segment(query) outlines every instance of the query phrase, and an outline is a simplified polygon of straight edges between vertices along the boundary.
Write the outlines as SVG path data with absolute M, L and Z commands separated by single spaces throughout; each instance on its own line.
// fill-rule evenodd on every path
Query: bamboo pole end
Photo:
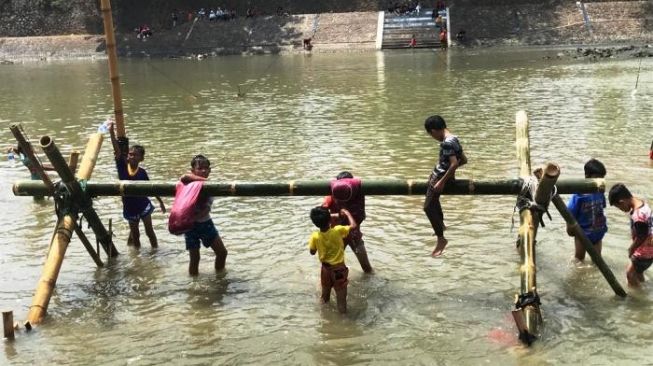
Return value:
M 547 163 L 545 167 L 544 168 L 544 175 L 550 178 L 555 178 L 560 176 L 561 172 L 560 166 L 554 163 Z
M 53 140 L 50 136 L 44 135 L 39 140 L 39 142 L 42 148 L 45 149 L 49 147 L 53 144 Z
M 15 338 L 14 327 L 13 315 L 13 311 L 3 311 L 2 314 L 3 322 L 4 334 L 4 338 L 9 339 L 7 340 L 12 340 Z
M 528 124 L 528 116 L 525 110 L 521 110 L 517 112 L 516 113 L 516 121 L 518 125 L 521 124 Z

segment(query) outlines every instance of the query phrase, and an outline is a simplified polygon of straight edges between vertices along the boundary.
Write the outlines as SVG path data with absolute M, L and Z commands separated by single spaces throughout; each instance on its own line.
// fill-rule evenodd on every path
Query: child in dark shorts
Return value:
M 185 238 L 186 248 L 189 252 L 190 261 L 189 264 L 189 274 L 193 276 L 198 275 L 198 269 L 200 257 L 200 241 L 205 247 L 213 249 L 216 255 L 215 262 L 215 270 L 218 271 L 224 269 L 228 252 L 211 218 L 210 213 L 213 198 L 200 193 L 199 197 L 196 204 L 194 225 L 192 229 L 184 234 Z M 181 182 L 185 184 L 195 181 L 206 181 L 211 171 L 210 162 L 204 155 L 196 155 L 191 162 L 191 171 L 180 178 Z
M 365 273 L 372 273 L 373 269 L 370 263 L 365 246 L 363 238 L 363 234 L 360 230 L 360 225 L 366 219 L 365 206 L 365 198 L 361 190 L 361 186 L 360 179 L 355 178 L 349 171 L 343 171 L 336 176 L 336 180 L 331 183 L 332 194 L 325 197 L 324 202 L 322 206 L 328 208 L 332 215 L 332 219 L 331 226 L 347 224 L 347 217 L 340 217 L 340 210 L 343 208 L 349 211 L 356 222 L 357 228 L 351 229 L 349 234 L 344 240 L 345 245 L 350 247 L 355 254 L 362 268 Z
M 436 245 L 431 254 L 434 258 L 442 255 L 448 242 L 444 235 L 444 231 L 446 228 L 444 224 L 444 216 L 440 200 L 440 196 L 446 184 L 451 181 L 455 180 L 455 172 L 461 166 L 467 163 L 467 158 L 464 152 L 461 144 L 457 137 L 450 132 L 444 119 L 438 115 L 434 115 L 427 118 L 424 123 L 425 130 L 432 138 L 440 142 L 440 148 L 438 162 L 435 166 L 429 178 L 426 195 L 424 203 L 424 211 L 430 222 L 437 240 Z
M 629 286 L 638 287 L 641 283 L 645 281 L 643 274 L 653 263 L 653 217 L 650 206 L 643 200 L 632 195 L 625 185 L 618 183 L 611 188 L 608 196 L 610 205 L 615 206 L 630 216 L 630 223 L 632 243 L 628 249 L 628 254 L 631 261 L 627 269 L 627 278 Z
M 309 239 L 309 250 L 311 255 L 318 254 L 319 259 L 322 264 L 321 269 L 321 277 L 322 293 L 321 297 L 324 303 L 329 303 L 331 291 L 332 287 L 336 291 L 337 306 L 340 313 L 346 313 L 347 303 L 348 267 L 345 265 L 344 246 L 343 239 L 349 234 L 350 230 L 355 229 L 357 225 L 352 216 L 346 209 L 341 209 L 341 214 L 347 217 L 349 221 L 350 226 L 337 225 L 332 228 L 330 225 L 331 215 L 328 209 L 324 207 L 319 206 L 312 209 L 310 213 L 311 221 L 321 230 L 313 232 Z
M 141 248 L 140 237 L 139 224 L 142 220 L 152 248 L 158 247 L 158 241 L 152 225 L 151 215 L 155 208 L 148 197 L 136 197 L 122 196 L 123 208 L 123 217 L 128 221 L 130 229 L 130 235 L 128 241 L 128 245 L 132 245 L 136 248 Z M 115 162 L 119 180 L 133 180 L 131 181 L 150 180 L 146 170 L 138 165 L 144 160 L 145 150 L 141 145 L 134 145 L 128 148 L 127 140 L 119 142 L 115 134 L 112 122 L 109 126 L 109 130 L 115 157 Z M 160 197 L 155 196 L 159 203 L 162 213 L 166 212 L 164 204 Z

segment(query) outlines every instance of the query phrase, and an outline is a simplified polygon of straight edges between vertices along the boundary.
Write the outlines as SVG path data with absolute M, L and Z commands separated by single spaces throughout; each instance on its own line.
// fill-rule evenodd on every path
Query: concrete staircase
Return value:
M 417 42 L 415 48 L 436 48 L 440 47 L 439 34 L 432 16 L 433 9 L 423 9 L 419 14 L 399 15 L 386 12 L 384 21 L 382 49 L 401 49 L 410 48 L 409 42 L 414 34 Z

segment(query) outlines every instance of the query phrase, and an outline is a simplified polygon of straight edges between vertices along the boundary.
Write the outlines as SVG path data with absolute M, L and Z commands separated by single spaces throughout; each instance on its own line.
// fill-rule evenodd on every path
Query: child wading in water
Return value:
M 324 207 L 319 206 L 312 209 L 310 213 L 310 217 L 312 221 L 320 230 L 315 232 L 310 236 L 308 246 L 311 255 L 318 254 L 318 258 L 322 264 L 321 271 L 322 299 L 324 303 L 328 303 L 330 299 L 331 289 L 335 289 L 337 300 L 337 306 L 340 313 L 346 313 L 347 303 L 348 268 L 345 264 L 344 245 L 343 239 L 348 236 L 351 230 L 356 229 L 357 225 L 350 213 L 345 209 L 341 209 L 340 214 L 346 216 L 349 222 L 349 226 L 337 225 L 332 228 L 330 227 L 331 215 L 328 209 Z
M 365 206 L 365 198 L 361 190 L 361 183 L 360 179 L 354 178 L 350 172 L 344 171 L 337 175 L 336 180 L 331 182 L 332 195 L 325 197 L 324 202 L 322 206 L 328 208 L 332 216 L 331 226 L 342 225 L 348 224 L 348 219 L 339 215 L 342 208 L 346 209 L 352 216 L 356 224 L 356 228 L 351 228 L 348 236 L 344 238 L 345 245 L 350 247 L 355 254 L 364 272 L 369 273 L 373 272 L 367 253 L 363 239 L 363 235 L 360 229 L 360 225 L 366 219 Z
M 607 230 L 606 218 L 604 211 L 606 204 L 605 195 L 601 192 L 585 194 L 576 194 L 572 195 L 567 205 L 568 209 L 572 214 L 587 237 L 592 243 L 597 252 L 601 255 L 602 247 L 602 240 Z M 605 166 L 598 160 L 594 159 L 590 159 L 584 166 L 585 178 L 604 178 L 606 174 Z M 575 237 L 575 259 L 580 262 L 584 260 L 586 252 L 580 238 Z M 568 225 L 567 232 L 571 237 L 574 233 Z
M 440 202 L 440 196 L 447 182 L 455 179 L 455 170 L 468 162 L 458 138 L 448 130 L 444 119 L 438 115 L 434 115 L 427 118 L 424 125 L 426 131 L 431 137 L 440 142 L 440 146 L 439 159 L 430 176 L 427 189 L 424 205 L 424 210 L 431 224 L 438 241 L 431 255 L 434 257 L 440 256 L 443 252 L 448 242 L 444 235 L 445 226 L 442 208 Z
M 200 258 L 200 240 L 205 247 L 210 247 L 216 255 L 215 262 L 215 270 L 218 271 L 224 269 L 228 252 L 212 220 L 210 214 L 213 198 L 200 193 L 194 212 L 195 217 L 193 228 L 184 234 L 185 238 L 186 248 L 189 252 L 190 261 L 189 264 L 189 274 L 193 276 L 198 275 L 198 269 Z M 191 162 L 191 172 L 184 175 L 180 178 L 181 182 L 185 184 L 196 181 L 206 181 L 211 171 L 210 162 L 204 155 L 196 155 Z
M 628 284 L 633 287 L 638 287 L 645 279 L 643 274 L 645 270 L 649 268 L 653 262 L 653 217 L 650 206 L 643 200 L 632 195 L 625 185 L 620 183 L 615 185 L 610 189 L 608 197 L 610 205 L 615 206 L 630 216 L 630 223 L 632 243 L 628 249 L 628 254 L 631 261 L 626 272 Z
M 155 209 L 148 197 L 133 197 L 123 196 L 123 217 L 128 221 L 130 228 L 130 235 L 128 241 L 128 245 L 132 245 L 139 249 L 141 245 L 140 240 L 139 223 L 142 220 L 151 245 L 154 248 L 158 247 L 157 238 L 152 226 L 151 214 Z M 149 180 L 147 172 L 139 164 L 144 160 L 145 150 L 141 145 L 134 145 L 128 148 L 127 143 L 119 142 L 116 137 L 112 122 L 109 126 L 109 130 L 115 156 L 115 161 L 119 179 L 136 181 Z M 156 196 L 162 212 L 165 213 L 165 206 L 160 197 Z

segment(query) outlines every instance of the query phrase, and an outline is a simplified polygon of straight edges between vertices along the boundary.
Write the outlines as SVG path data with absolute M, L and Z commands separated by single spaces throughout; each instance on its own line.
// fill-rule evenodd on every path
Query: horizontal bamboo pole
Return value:
M 551 200 L 561 215 L 574 232 L 574 236 L 580 239 L 585 249 L 616 294 L 621 297 L 626 297 L 627 295 L 624 289 L 619 283 L 610 269 L 603 259 L 603 258 L 596 250 L 591 242 L 587 237 L 580 226 L 563 201 L 557 194 Z
M 320 196 L 330 194 L 330 180 L 316 180 L 314 181 L 298 181 L 286 183 L 276 182 L 255 183 L 245 182 L 223 183 L 205 183 L 202 192 L 212 196 Z M 87 183 L 86 192 L 92 196 L 174 196 L 176 183 L 145 181 L 122 181 L 114 183 Z M 522 185 L 522 179 L 512 179 L 488 181 L 478 181 L 458 179 L 446 185 L 443 194 L 448 195 L 515 195 L 520 192 Z M 363 180 L 362 185 L 363 193 L 367 195 L 422 195 L 426 193 L 427 182 L 414 182 L 410 180 Z M 605 192 L 605 186 L 604 179 L 565 179 L 557 182 L 558 194 Z M 50 195 L 43 183 L 35 181 L 19 181 L 13 185 L 14 195 L 19 196 Z
M 74 175 L 77 169 L 79 158 L 80 153 L 76 150 L 71 152 L 68 163 L 70 170 Z

